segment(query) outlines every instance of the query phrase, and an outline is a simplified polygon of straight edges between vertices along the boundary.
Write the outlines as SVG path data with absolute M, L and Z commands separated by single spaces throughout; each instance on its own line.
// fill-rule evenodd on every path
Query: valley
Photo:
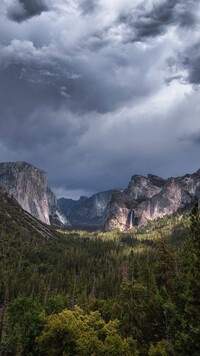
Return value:
M 200 348 L 198 335 L 199 331 L 200 225 L 198 205 L 199 191 L 199 173 L 165 181 L 155 176 L 142 177 L 134 175 L 126 191 L 110 191 L 96 194 L 90 198 L 82 197 L 78 202 L 62 199 L 59 207 L 56 198 L 47 185 L 42 173 L 26 163 L 0 164 L 2 186 L 0 190 L 0 242 L 1 246 L 0 271 L 0 317 L 1 355 L 38 355 L 56 356 L 65 355 L 95 356 L 152 355 L 189 355 L 192 349 L 192 355 L 197 355 Z M 119 210 L 125 214 L 124 225 L 114 223 L 110 229 L 105 228 L 109 211 L 118 214 Z M 150 214 L 144 224 L 135 219 L 136 213 L 144 207 L 142 218 L 146 213 L 146 207 L 153 204 L 154 208 L 149 210 Z M 50 221 L 43 221 L 43 217 L 37 214 L 43 211 Z M 112 221 L 116 221 L 116 215 L 111 215 Z

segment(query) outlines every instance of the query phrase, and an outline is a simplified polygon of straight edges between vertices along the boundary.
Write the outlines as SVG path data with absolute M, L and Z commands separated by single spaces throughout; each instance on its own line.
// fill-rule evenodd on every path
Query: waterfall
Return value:
M 133 212 L 131 209 L 130 214 L 130 219 L 129 228 L 130 230 L 133 226 Z

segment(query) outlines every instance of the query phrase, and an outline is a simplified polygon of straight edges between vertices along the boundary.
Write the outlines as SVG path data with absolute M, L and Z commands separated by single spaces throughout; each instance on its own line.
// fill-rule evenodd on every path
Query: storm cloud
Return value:
M 196 12 L 195 12 L 197 4 L 196 0 L 192 0 L 187 2 L 184 0 L 162 0 L 160 1 L 152 1 L 150 6 L 149 2 L 141 2 L 135 9 L 122 12 L 119 18 L 119 23 L 123 23 L 128 29 L 129 37 L 126 41 L 141 41 L 145 39 L 145 38 L 158 36 L 163 34 L 169 30 L 169 26 L 190 27 L 195 25 L 196 21 L 197 21 Z
M 21 22 L 30 18 L 34 16 L 39 15 L 44 11 L 47 11 L 48 9 L 47 3 L 43 0 L 12 0 L 9 5 L 7 9 L 7 13 L 9 18 L 14 21 Z
M 200 107 L 199 103 L 200 63 L 199 31 L 200 9 L 198 1 L 164 0 L 133 1 L 129 0 L 68 0 L 48 1 L 3 0 L 0 5 L 0 124 L 0 161 L 25 160 L 48 171 L 50 185 L 59 195 L 74 196 L 81 194 L 88 195 L 101 190 L 126 186 L 132 174 L 137 173 L 142 174 L 155 173 L 165 177 L 192 172 L 200 167 L 199 155 Z

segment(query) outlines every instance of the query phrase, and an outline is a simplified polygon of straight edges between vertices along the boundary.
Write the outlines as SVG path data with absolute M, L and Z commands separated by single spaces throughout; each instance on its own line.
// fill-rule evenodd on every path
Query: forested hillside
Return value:
M 180 212 L 172 216 L 152 222 L 145 228 L 135 228 L 125 233 L 115 232 L 105 233 L 101 232 L 65 231 L 57 231 L 39 222 L 21 209 L 13 199 L 0 192 L 0 228 L 1 244 L 0 275 L 1 287 L 0 292 L 1 304 L 0 317 L 1 351 L 2 355 L 107 355 L 112 356 L 119 355 L 200 355 L 200 229 L 198 207 L 193 207 L 192 211 Z

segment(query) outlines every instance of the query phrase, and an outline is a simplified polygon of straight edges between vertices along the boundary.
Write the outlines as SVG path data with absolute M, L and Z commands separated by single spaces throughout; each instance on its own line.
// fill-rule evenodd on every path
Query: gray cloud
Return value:
M 193 134 L 191 138 L 190 136 L 190 140 L 196 144 L 200 145 L 200 132 L 197 133 L 195 133 L 194 136 Z
M 196 43 L 191 47 L 189 45 L 189 47 L 185 53 L 184 58 L 183 56 L 182 61 L 184 68 L 186 68 L 188 72 L 188 79 L 190 83 L 195 84 L 200 84 L 200 47 L 199 43 L 200 42 Z
M 180 141 L 185 141 L 183 142 L 187 141 L 195 145 L 200 145 L 200 129 L 199 129 L 195 132 L 191 132 L 193 133 L 185 134 L 182 138 L 181 136 Z
M 187 2 L 183 0 L 165 0 L 156 2 L 149 8 L 148 2 L 141 2 L 137 8 L 132 11 L 123 11 L 120 15 L 118 21 L 120 23 L 124 23 L 127 28 L 127 36 L 126 41 L 141 41 L 145 38 L 161 35 L 168 30 L 170 25 L 174 25 L 184 27 L 191 27 L 196 23 L 197 19 L 195 12 L 196 6 L 198 6 L 196 0 L 191 0 Z
M 121 15 L 119 20 L 130 26 L 135 32 L 135 37 L 133 37 L 133 40 L 141 40 L 143 37 L 156 36 L 162 33 L 166 30 L 166 26 L 172 22 L 175 4 L 174 0 L 165 2 L 164 4 L 159 4 L 155 6 L 149 11 L 147 9 L 145 12 L 145 6 L 139 7 L 135 13 L 135 11 L 131 14 L 125 15 Z
M 97 10 L 99 5 L 99 1 L 97 0 L 79 0 L 79 5 L 84 15 L 93 13 Z
M 39 15 L 44 11 L 48 11 L 48 6 L 46 1 L 44 0 L 16 0 L 9 6 L 8 11 L 8 17 L 13 20 L 19 22 L 21 22 L 34 16 Z

